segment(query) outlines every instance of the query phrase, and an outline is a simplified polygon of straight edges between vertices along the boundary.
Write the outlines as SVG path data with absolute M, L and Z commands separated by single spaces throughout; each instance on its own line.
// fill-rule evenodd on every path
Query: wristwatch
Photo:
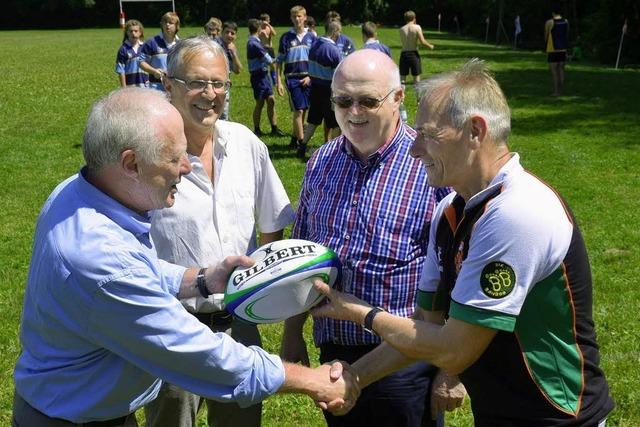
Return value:
M 380 307 L 373 307 L 365 316 L 363 326 L 364 330 L 370 333 L 375 334 L 377 335 L 375 331 L 373 329 L 373 321 L 375 317 L 378 313 L 387 311 Z
M 198 289 L 203 298 L 209 298 L 207 297 L 213 294 L 208 290 L 208 289 L 206 285 L 206 280 L 205 276 L 207 269 L 205 268 L 201 268 L 197 274 L 196 283 Z

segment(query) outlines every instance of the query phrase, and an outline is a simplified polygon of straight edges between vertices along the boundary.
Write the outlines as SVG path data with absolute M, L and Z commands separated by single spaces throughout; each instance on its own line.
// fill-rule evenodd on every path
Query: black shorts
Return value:
M 331 95 L 331 88 L 328 86 L 313 85 L 312 82 L 310 98 L 310 104 L 306 122 L 318 126 L 324 121 L 327 128 L 334 128 L 338 127 L 334 111 L 333 111 L 330 99 Z
M 409 75 L 410 71 L 412 76 L 417 76 L 421 74 L 421 60 L 418 51 L 402 51 L 400 57 L 399 65 L 400 75 L 403 76 Z
M 561 63 L 566 62 L 566 51 L 560 51 L 556 52 L 549 52 L 548 55 L 547 62 L 550 63 Z

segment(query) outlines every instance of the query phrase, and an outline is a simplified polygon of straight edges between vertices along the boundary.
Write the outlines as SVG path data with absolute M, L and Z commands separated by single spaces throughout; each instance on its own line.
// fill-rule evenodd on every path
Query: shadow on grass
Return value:
M 632 94 L 640 94 L 640 73 L 584 68 L 572 69 L 568 67 L 566 74 L 566 85 L 565 96 L 556 98 L 550 96 L 551 86 L 551 79 L 547 70 L 514 69 L 495 72 L 496 77 L 507 95 L 512 109 L 523 109 L 523 114 L 515 114 L 513 126 L 514 133 L 537 136 L 567 128 L 578 129 L 589 134 L 599 133 L 608 145 L 616 145 L 622 148 L 638 148 L 640 143 L 637 137 L 640 126 L 640 98 Z M 618 136 L 618 140 L 609 140 L 608 136 L 614 128 Z

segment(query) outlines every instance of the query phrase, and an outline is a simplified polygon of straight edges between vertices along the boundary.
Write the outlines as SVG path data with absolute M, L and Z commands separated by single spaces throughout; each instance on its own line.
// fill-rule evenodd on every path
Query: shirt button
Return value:
M 344 239 L 348 241 L 349 239 L 350 241 L 350 234 L 349 236 L 348 234 L 344 236 Z
M 357 200 L 353 200 L 352 203 L 353 206 L 357 206 L 358 202 Z
M 227 243 L 229 240 L 228 234 L 227 236 L 226 234 L 223 238 L 223 242 Z

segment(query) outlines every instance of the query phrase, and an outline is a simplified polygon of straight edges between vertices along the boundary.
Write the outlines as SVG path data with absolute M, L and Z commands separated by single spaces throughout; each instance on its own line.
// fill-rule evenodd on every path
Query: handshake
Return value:
M 330 364 L 325 364 L 313 369 L 297 364 L 285 363 L 285 382 L 279 392 L 283 393 L 290 392 L 303 393 L 309 395 L 321 409 L 326 410 L 335 415 L 344 415 L 353 407 L 360 394 L 360 387 L 357 376 L 350 371 L 350 367 L 346 362 L 335 361 Z

